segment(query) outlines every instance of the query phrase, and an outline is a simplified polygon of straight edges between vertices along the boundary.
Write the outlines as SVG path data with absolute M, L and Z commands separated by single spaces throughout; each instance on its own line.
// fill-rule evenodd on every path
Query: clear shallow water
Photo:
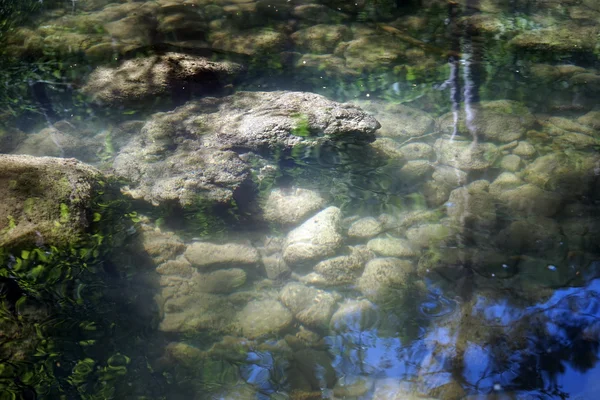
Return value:
M 183 211 L 177 206 L 158 208 L 139 200 L 128 206 L 126 213 L 138 212 L 110 252 L 91 261 L 93 274 L 67 273 L 63 281 L 35 282 L 38 292 L 28 292 L 27 279 L 14 280 L 18 252 L 3 266 L 3 349 L 0 375 L 4 398 L 88 398 L 302 399 L 311 398 L 381 399 L 438 398 L 593 399 L 597 397 L 598 316 L 598 147 L 600 117 L 594 113 L 600 88 L 598 71 L 600 11 L 594 1 L 534 2 L 365 2 L 355 6 L 327 1 L 310 8 L 302 2 L 161 2 L 108 4 L 82 1 L 43 7 L 28 30 L 18 29 L 24 22 L 9 6 L 2 6 L 14 23 L 5 30 L 2 152 L 74 157 L 106 170 L 140 127 L 156 112 L 170 110 L 207 92 L 219 96 L 241 91 L 297 90 L 322 94 L 332 100 L 354 102 L 377 118 L 382 125 L 372 146 L 335 143 L 264 154 L 266 177 L 237 200 L 238 209 L 203 204 Z M 366 245 L 374 237 L 408 240 L 411 250 L 397 257 L 411 265 L 410 275 L 396 275 L 403 267 L 383 268 L 364 284 L 367 259 L 340 285 L 309 275 L 325 256 L 268 279 L 264 253 L 254 267 L 235 260 L 200 270 L 202 274 L 233 268 L 244 271 L 244 281 L 203 276 L 200 285 L 214 285 L 176 306 L 163 301 L 167 291 L 184 292 L 185 270 L 164 274 L 165 266 L 194 242 L 247 243 L 277 258 L 287 232 L 326 206 L 340 207 L 343 220 L 339 229 L 344 242 L 335 255 L 348 253 L 346 246 Z M 91 71 L 99 65 L 118 65 L 119 59 L 174 50 L 231 60 L 245 65 L 248 71 L 223 88 L 200 85 L 199 91 L 171 90 L 164 97 L 126 104 L 98 105 L 80 91 Z M 263 205 L 274 188 L 294 186 L 315 190 L 325 202 L 290 226 L 266 223 L 251 195 Z M 299 283 L 322 292 L 305 294 L 311 313 L 284 296 L 286 286 Z M 381 232 L 361 237 L 348 233 L 352 222 L 367 217 L 379 218 Z M 262 336 L 240 328 L 274 325 L 276 312 L 293 316 Z M 396 254 L 406 242 L 394 242 L 390 251 L 369 243 L 374 259 Z M 323 324 L 305 323 L 326 302 L 332 302 Z M 175 329 L 166 315 L 181 312 L 184 321 Z M 267 317 L 245 325 L 239 320 L 262 315 L 267 307 Z M 68 268 L 86 270 L 75 256 Z M 302 116 L 296 121 L 296 134 L 302 136 Z M 472 143 L 493 145 L 478 153 Z

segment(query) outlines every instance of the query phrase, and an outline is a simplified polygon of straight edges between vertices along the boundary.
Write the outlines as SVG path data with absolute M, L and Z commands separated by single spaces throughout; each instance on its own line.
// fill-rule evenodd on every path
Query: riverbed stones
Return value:
M 358 332 L 368 330 L 374 328 L 377 324 L 379 320 L 379 315 L 376 306 L 368 300 L 356 300 L 348 299 L 340 305 L 338 309 L 333 315 L 330 322 L 330 328 L 335 331 L 340 332 Z
M 340 233 L 342 216 L 340 209 L 336 207 L 329 207 L 320 212 L 289 233 L 286 238 L 283 251 L 283 259 L 290 265 L 297 264 L 330 256 L 342 245 L 343 239 Z
M 229 269 L 221 269 L 206 273 L 198 273 L 193 276 L 193 280 L 198 291 L 209 293 L 230 293 L 241 286 L 246 282 L 246 273 L 243 269 L 237 268 L 231 268 Z
M 484 180 L 477 180 L 466 186 L 458 188 L 452 191 L 446 205 L 447 214 L 457 225 L 477 231 L 492 229 L 496 222 L 496 212 L 494 198 L 488 191 L 489 187 L 489 182 Z
M 284 225 L 292 225 L 303 221 L 305 217 L 315 212 L 323 207 L 325 202 L 318 192 L 312 190 L 300 188 L 291 188 L 287 189 L 281 188 L 276 188 L 271 191 L 264 205 L 264 217 L 266 221 Z
M 402 155 L 405 160 L 432 160 L 435 156 L 433 149 L 429 144 L 417 142 L 418 143 L 410 143 L 400 147 L 399 151 Z
M 294 314 L 295 318 L 302 323 L 315 328 L 327 328 L 336 306 L 337 300 L 333 294 L 328 292 L 303 285 L 299 283 L 289 283 L 280 291 L 280 298 L 283 304 Z
M 114 105 L 151 100 L 155 100 L 157 96 L 166 96 L 187 86 L 191 93 L 192 88 L 196 91 L 205 90 L 210 87 L 222 87 L 232 82 L 244 69 L 241 65 L 227 61 L 215 62 L 203 57 L 171 52 L 162 55 L 126 60 L 117 67 L 98 67 L 91 73 L 82 89 L 84 93 L 90 95 L 94 101 L 109 105 Z
M 243 336 L 251 339 L 255 339 L 278 334 L 292 324 L 293 317 L 289 310 L 278 301 L 274 299 L 267 299 L 263 300 L 255 300 L 248 303 L 237 315 L 236 322 Z
M 531 216 L 545 216 L 547 217 L 555 215 L 559 209 L 562 201 L 561 195 L 552 191 L 547 191 L 531 184 L 526 184 L 513 188 L 509 188 L 517 181 L 507 181 L 504 189 L 500 192 L 496 192 L 497 186 L 491 185 L 500 204 L 504 207 L 504 211 L 510 215 Z
M 322 54 L 323 53 L 332 53 L 338 43 L 341 41 L 351 38 L 352 34 L 347 26 L 339 25 L 334 25 L 318 24 L 297 31 L 292 34 L 291 38 L 296 46 L 300 49 L 306 50 L 312 53 Z
M 517 147 L 515 147 L 512 151 L 513 154 L 526 158 L 532 157 L 536 154 L 536 150 L 534 146 L 530 143 L 526 141 L 519 141 Z
M 375 258 L 367 263 L 364 271 L 361 277 L 359 278 L 357 287 L 368 299 L 375 303 L 382 302 L 395 298 L 400 298 L 404 295 L 403 291 L 407 286 L 410 274 L 414 271 L 414 267 L 411 261 L 394 258 Z
M 139 242 L 140 243 L 144 253 L 151 258 L 156 265 L 160 264 L 175 257 L 185 249 L 185 245 L 179 237 L 172 232 L 163 232 L 157 229 L 153 229 L 150 225 L 140 227 Z
M 356 221 L 351 224 L 348 230 L 348 236 L 352 238 L 357 238 L 361 239 L 368 238 L 375 236 L 382 232 L 384 228 L 384 226 L 381 221 L 373 217 L 366 217 L 360 219 Z
M 416 248 L 424 248 L 440 246 L 440 245 L 448 240 L 452 230 L 445 225 L 432 223 L 433 224 L 424 224 L 412 227 L 406 230 L 406 236 L 410 243 Z
M 205 242 L 198 242 L 188 245 L 184 253 L 187 260 L 194 266 L 204 268 L 216 265 L 238 264 L 253 265 L 257 264 L 260 260 L 258 251 L 253 247 L 247 244 L 233 243 L 220 244 Z
M 568 249 L 564 244 L 565 237 L 562 234 L 558 223 L 551 219 L 543 217 L 530 217 L 530 218 L 514 221 L 506 228 L 499 232 L 496 241 L 501 248 L 518 253 L 538 254 L 540 256 L 547 257 L 551 254 L 564 253 Z
M 531 183 L 545 190 L 552 191 L 567 197 L 587 192 L 594 186 L 598 178 L 598 171 L 600 171 L 600 156 L 593 153 L 587 153 L 576 151 L 568 151 L 570 152 L 550 153 L 540 157 L 527 166 L 523 172 L 523 178 L 526 182 Z
M 514 154 L 504 156 L 501 160 L 500 163 L 501 168 L 507 171 L 514 172 L 518 171 L 520 169 L 521 165 L 521 158 L 518 156 Z
M 545 52 L 559 54 L 566 54 L 587 52 L 592 53 L 597 43 L 597 37 L 599 30 L 597 26 L 586 26 L 574 24 L 564 24 L 540 29 L 526 31 L 518 35 L 509 42 L 511 46 L 528 51 Z
M 168 292 L 164 291 L 158 300 L 159 304 L 165 315 L 159 325 L 160 330 L 166 332 L 196 332 L 204 330 L 209 330 L 215 332 L 224 331 L 226 327 L 230 324 L 235 314 L 233 305 L 225 298 L 220 295 L 205 293 L 196 290 L 184 280 L 173 280 L 172 286 Z
M 467 182 L 467 173 L 457 168 L 452 167 L 445 165 L 438 165 L 440 164 L 434 166 L 434 171 L 432 175 L 433 180 L 451 189 L 453 189 L 463 185 Z
M 367 247 L 372 251 L 380 256 L 389 257 L 408 258 L 417 256 L 417 252 L 408 240 L 400 238 L 388 237 L 384 237 L 380 238 L 376 238 L 371 240 L 367 243 Z
M 491 143 L 480 143 L 472 141 L 460 140 L 456 139 L 452 140 L 449 136 L 445 136 L 435 141 L 434 148 L 437 156 L 438 162 L 465 171 L 486 169 L 492 166 L 500 154 L 497 146 Z
M 524 182 L 516 175 L 510 172 L 503 172 L 490 184 L 488 189 L 489 193 L 496 197 L 500 196 L 505 191 L 511 190 L 523 185 Z
M 90 212 L 93 200 L 100 188 L 99 184 L 103 177 L 100 171 L 77 160 L 47 157 L 36 157 L 24 155 L 0 155 L 0 247 L 9 248 L 13 246 L 46 245 L 60 246 L 65 245 L 73 246 L 82 236 L 91 223 Z
M 397 139 L 407 139 L 422 136 L 433 131 L 435 121 L 427 112 L 401 104 L 393 104 L 377 101 L 357 101 L 356 104 L 366 111 L 374 115 L 381 124 L 381 128 L 378 132 L 378 135 Z M 422 159 L 427 157 L 418 157 Z
M 215 49 L 253 56 L 259 56 L 262 54 L 276 54 L 284 50 L 288 39 L 284 33 L 275 29 L 259 27 L 240 31 L 230 30 L 218 31 L 211 33 L 210 38 L 212 42 L 211 47 Z
M 462 111 L 459 116 L 458 131 L 460 133 L 474 135 L 480 139 L 493 141 L 508 142 L 521 138 L 535 123 L 535 119 L 531 113 L 521 104 L 515 101 L 503 100 L 483 102 L 471 110 L 470 121 L 466 121 L 466 112 Z M 454 116 L 451 112 L 441 117 L 438 123 L 439 129 L 445 133 L 452 134 L 455 128 L 454 121 Z
M 314 271 L 320 275 L 327 286 L 332 286 L 353 283 L 362 271 L 365 263 L 374 256 L 365 245 L 349 247 L 350 254 L 327 259 L 315 264 Z

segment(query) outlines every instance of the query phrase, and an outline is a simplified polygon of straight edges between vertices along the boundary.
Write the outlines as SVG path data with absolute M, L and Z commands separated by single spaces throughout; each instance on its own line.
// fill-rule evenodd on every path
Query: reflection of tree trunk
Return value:
M 481 83 L 482 73 L 481 67 L 482 55 L 478 38 L 474 37 L 473 33 L 470 29 L 465 30 L 457 20 L 459 16 L 466 16 L 479 8 L 479 0 L 466 0 L 465 13 L 461 13 L 457 3 L 449 0 L 449 19 L 451 38 L 450 45 L 452 51 L 463 56 L 459 59 L 451 59 L 451 73 L 450 82 L 452 90 L 451 97 L 453 107 L 454 121 L 453 137 L 458 131 L 461 95 L 459 65 L 463 64 L 464 91 L 463 95 L 466 127 L 473 139 L 473 145 L 477 144 L 476 130 L 474 125 L 476 109 L 472 104 L 479 101 L 479 87 Z M 455 356 L 452 361 L 450 371 L 454 381 L 464 386 L 466 382 L 464 375 L 465 366 L 464 361 L 465 352 L 468 345 L 469 331 L 468 326 L 472 317 L 473 271 L 465 265 L 464 275 L 457 283 L 458 294 L 461 298 L 461 313 L 456 327 L 458 331 L 456 336 L 455 351 Z M 467 208 L 470 199 L 466 198 L 464 203 Z M 459 246 L 463 240 L 459 231 Z M 468 190 L 464 195 L 469 196 Z

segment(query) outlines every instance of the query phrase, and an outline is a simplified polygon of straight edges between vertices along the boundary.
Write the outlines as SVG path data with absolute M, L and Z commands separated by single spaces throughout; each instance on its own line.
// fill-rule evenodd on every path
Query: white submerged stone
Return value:
M 342 216 L 340 209 L 336 207 L 329 207 L 317 214 L 289 233 L 284 244 L 283 257 L 286 262 L 291 265 L 326 257 L 333 255 L 338 248 L 342 245 L 343 239 L 340 233 Z
M 286 225 L 296 224 L 304 220 L 307 216 L 323 207 L 325 203 L 324 199 L 316 191 L 299 188 L 282 189 L 278 188 L 272 190 L 264 205 L 264 217 L 266 221 Z

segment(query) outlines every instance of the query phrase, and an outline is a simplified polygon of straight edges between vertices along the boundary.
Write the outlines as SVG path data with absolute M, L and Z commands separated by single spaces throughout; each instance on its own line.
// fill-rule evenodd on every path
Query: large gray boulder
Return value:
M 336 250 L 342 245 L 343 241 L 341 233 L 341 212 L 339 208 L 333 207 L 329 207 L 309 219 L 300 226 L 289 233 L 284 243 L 283 256 L 284 260 L 290 265 L 297 264 L 322 258 L 334 255 Z
M 99 67 L 91 73 L 82 89 L 87 94 L 96 102 L 109 105 L 128 104 L 141 101 L 153 100 L 158 96 L 167 96 L 174 91 L 179 91 L 183 87 L 187 87 L 188 91 L 200 91 L 209 87 L 222 87 L 232 82 L 235 77 L 243 71 L 243 66 L 227 61 L 215 62 L 203 57 L 179 53 L 170 52 L 160 55 L 133 59 L 124 61 L 117 67 Z
M 179 202 L 183 207 L 200 200 L 228 203 L 250 185 L 250 166 L 246 156 L 241 158 L 239 154 L 251 151 L 262 152 L 278 149 L 288 149 L 296 145 L 315 145 L 329 141 L 351 141 L 355 143 L 366 143 L 374 140 L 374 131 L 379 128 L 378 122 L 355 106 L 333 102 L 317 94 L 298 92 L 241 92 L 222 98 L 206 98 L 186 104 L 170 112 L 156 113 L 147 121 L 139 133 L 120 151 L 113 164 L 116 174 L 128 180 L 130 184 L 124 191 L 135 198 L 140 198 L 155 204 L 171 201 Z

